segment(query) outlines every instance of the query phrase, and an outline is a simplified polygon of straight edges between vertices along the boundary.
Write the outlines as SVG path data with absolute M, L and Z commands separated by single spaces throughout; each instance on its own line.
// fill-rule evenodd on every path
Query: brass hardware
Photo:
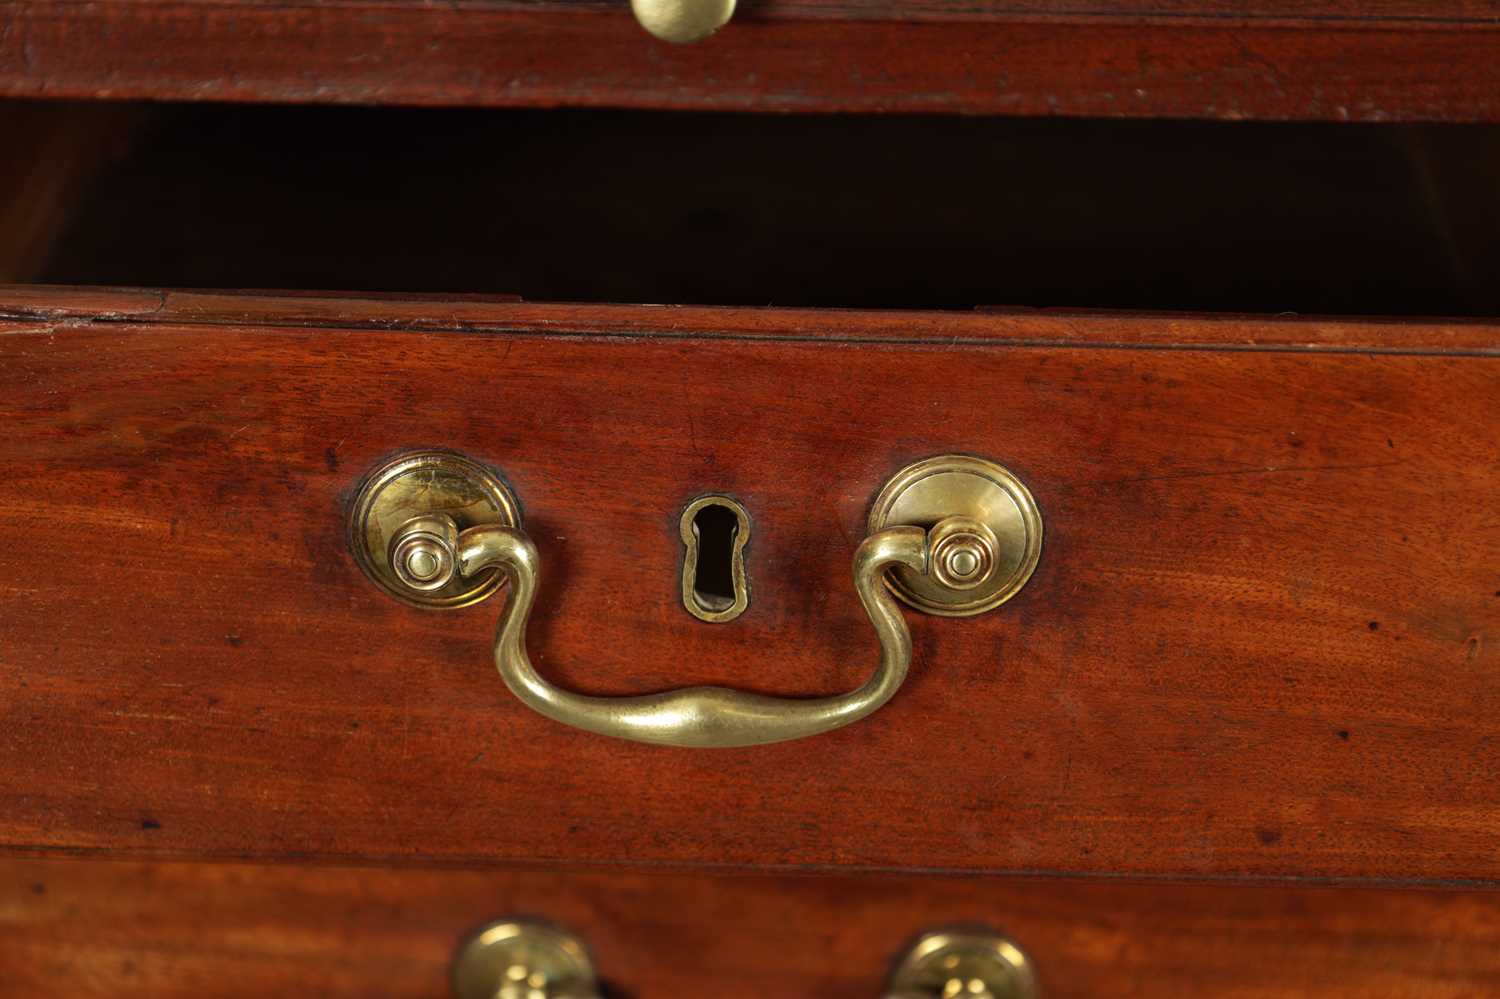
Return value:
M 914 463 L 894 475 L 876 497 L 867 524 L 872 533 L 900 524 L 930 529 L 932 568 L 926 574 L 897 567 L 885 581 L 901 600 L 918 609 L 941 616 L 970 616 L 993 609 L 1015 595 L 1032 575 L 1040 557 L 1043 529 L 1040 513 L 1030 492 L 1010 471 L 991 461 L 964 455 L 942 455 Z
M 679 44 L 697 42 L 711 35 L 730 20 L 735 10 L 736 0 L 631 0 L 631 6 L 637 20 L 648 33 L 661 40 Z
M 413 590 L 424 592 L 440 589 L 451 582 L 455 569 L 452 556 L 458 537 L 458 526 L 448 515 L 424 515 L 407 522 L 400 530 L 388 554 L 388 564 L 401 583 Z
M 351 509 L 349 544 L 357 562 L 368 577 L 388 593 L 405 602 L 423 607 L 458 607 L 478 602 L 497 590 L 506 578 L 494 569 L 462 579 L 454 572 L 450 554 L 456 545 L 457 531 L 486 524 L 519 525 L 519 507 L 512 493 L 493 471 L 458 453 L 441 450 L 421 450 L 400 454 L 369 473 L 358 491 Z M 446 527 L 435 514 L 445 517 L 455 526 L 451 537 L 444 534 Z M 423 518 L 422 531 L 411 529 L 413 518 Z M 402 528 L 405 535 L 399 547 L 391 543 Z
M 1011 941 L 993 932 L 981 930 L 930 931 L 922 936 L 903 953 L 889 979 L 886 999 L 1038 999 L 1040 989 L 1034 966 L 1026 954 Z
M 888 701 L 904 681 L 911 659 L 911 639 L 896 603 L 879 581 L 889 566 L 900 565 L 921 573 L 927 562 L 927 534 L 916 527 L 893 527 L 869 536 L 856 548 L 853 573 L 856 591 L 876 631 L 881 651 L 875 674 L 859 689 L 841 696 L 806 699 L 775 698 L 717 687 L 694 687 L 641 696 L 608 698 L 584 696 L 555 686 L 536 673 L 525 648 L 527 622 L 536 596 L 540 569 L 537 548 L 520 528 L 491 524 L 462 530 L 451 557 L 461 578 L 476 577 L 497 567 L 510 578 L 512 591 L 504 609 L 494 642 L 494 661 L 504 683 L 525 704 L 549 718 L 587 731 L 641 742 L 690 747 L 731 747 L 764 744 L 800 738 L 836 729 L 867 716 Z M 402 548 L 410 537 L 420 535 L 425 544 L 450 533 L 432 531 L 429 515 L 414 518 L 391 539 L 392 552 Z
M 593 963 L 584 945 L 575 937 L 555 927 L 536 922 L 520 920 L 501 920 L 483 927 L 461 947 L 450 970 L 454 999 L 599 999 L 599 986 Z
M 993 530 L 982 522 L 969 517 L 954 516 L 943 519 L 934 527 L 931 535 L 932 555 L 931 577 L 953 590 L 973 590 L 993 577 L 999 542 Z
M 912 654 L 911 637 L 893 594 L 919 609 L 950 616 L 974 614 L 998 605 L 1019 590 L 1035 567 L 1041 543 L 1041 520 L 1029 493 L 1006 469 L 981 459 L 946 455 L 909 466 L 883 488 L 870 515 L 870 532 L 853 553 L 854 589 L 875 631 L 881 652 L 874 674 L 858 689 L 839 696 L 802 699 L 775 698 L 718 687 L 692 687 L 633 697 L 590 697 L 556 687 L 537 673 L 526 652 L 526 630 L 540 581 L 538 549 L 519 525 L 517 502 L 492 471 L 452 452 L 419 452 L 394 459 L 367 477 L 352 510 L 351 543 L 362 568 L 381 587 L 418 606 L 455 607 L 481 600 L 508 579 L 513 587 L 494 638 L 493 659 L 503 682 L 523 703 L 551 719 L 595 733 L 642 742 L 685 747 L 734 747 L 773 743 L 828 732 L 864 718 L 889 701 L 905 680 Z M 735 503 L 740 531 L 735 547 L 736 599 L 728 608 L 700 607 L 701 614 L 732 613 L 748 596 L 739 549 L 748 538 L 749 519 Z M 684 543 L 692 547 L 692 519 L 708 502 L 734 503 L 725 497 L 703 497 L 685 511 L 680 522 Z M 691 600 L 692 577 L 684 568 L 684 599 Z
M 724 495 L 708 495 L 694 500 L 684 509 L 679 522 L 680 537 L 685 547 L 685 553 L 682 571 L 682 599 L 687 610 L 702 621 L 713 623 L 723 623 L 737 618 L 748 607 L 749 589 L 744 563 L 744 548 L 750 537 L 749 513 L 736 501 Z M 701 551 L 701 540 L 697 520 L 699 514 L 707 507 L 722 507 L 732 512 L 736 520 L 736 529 L 731 548 L 730 580 L 733 593 L 731 598 L 703 592 L 697 585 Z

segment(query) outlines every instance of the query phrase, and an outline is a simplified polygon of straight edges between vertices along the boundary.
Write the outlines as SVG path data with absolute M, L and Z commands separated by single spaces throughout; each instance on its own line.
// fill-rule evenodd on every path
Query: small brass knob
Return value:
M 562 929 L 539 922 L 523 920 L 501 920 L 486 925 L 467 940 L 454 959 L 451 976 L 454 999 L 600 999 L 599 985 L 591 957 L 580 940 Z
M 944 585 L 955 590 L 970 590 L 982 585 L 994 574 L 999 542 L 993 530 L 981 521 L 965 516 L 950 516 L 938 522 L 929 533 L 931 548 L 931 575 Z
M 388 558 L 390 566 L 401 583 L 415 591 L 424 592 L 442 588 L 452 580 L 455 570 L 455 553 L 459 532 L 457 524 L 451 517 L 441 514 L 414 517 L 400 526 L 391 541 Z
M 983 930 L 932 931 L 923 935 L 902 954 L 888 984 L 887 999 L 1038 999 L 1040 991 L 1034 967 L 1028 956 L 1010 940 L 994 932 Z
M 654 37 L 671 43 L 682 44 L 697 42 L 711 35 L 730 20 L 735 10 L 736 0 L 631 0 L 632 10 L 640 24 Z

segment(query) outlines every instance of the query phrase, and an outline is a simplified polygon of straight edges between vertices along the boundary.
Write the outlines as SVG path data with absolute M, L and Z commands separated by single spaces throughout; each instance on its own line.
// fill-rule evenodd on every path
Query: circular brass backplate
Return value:
M 409 604 L 424 607 L 451 608 L 469 605 L 487 597 L 502 585 L 506 577 L 494 568 L 467 579 L 455 575 L 442 587 L 423 591 L 407 586 L 398 578 L 390 562 L 388 548 L 397 528 L 412 518 L 427 514 L 445 514 L 453 519 L 460 530 L 483 524 L 520 525 L 519 510 L 515 497 L 492 470 L 463 455 L 445 450 L 424 450 L 401 453 L 372 471 L 362 483 L 350 511 L 350 545 L 356 560 L 367 576 L 389 594 Z
M 593 963 L 586 949 L 578 939 L 565 931 L 543 923 L 521 920 L 501 920 L 483 927 L 464 944 L 455 958 L 450 975 L 455 999 L 494 999 L 498 996 L 545 996 L 557 999 L 581 999 L 597 996 L 598 982 Z
M 960 517 L 977 521 L 994 534 L 996 549 L 987 577 L 979 585 L 947 586 L 938 573 L 921 574 L 901 566 L 886 574 L 887 586 L 903 601 L 926 612 L 944 616 L 971 616 L 993 609 L 1015 595 L 1035 571 L 1041 551 L 1043 527 L 1040 513 L 1030 492 L 1010 471 L 992 461 L 965 455 L 943 455 L 922 460 L 903 469 L 887 482 L 875 499 L 867 525 L 871 533 L 891 526 L 918 526 L 928 530 L 947 518 Z
M 902 956 L 891 976 L 888 991 L 891 995 L 905 997 L 990 995 L 997 999 L 1036 999 L 1040 992 L 1034 965 L 1022 950 L 1004 936 L 985 930 L 943 930 L 924 934 Z

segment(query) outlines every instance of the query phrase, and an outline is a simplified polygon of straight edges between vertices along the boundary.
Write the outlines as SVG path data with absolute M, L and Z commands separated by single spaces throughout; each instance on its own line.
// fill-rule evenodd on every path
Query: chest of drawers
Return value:
M 1500 332 L 1495 313 L 1500 8 L 1489 2 L 1051 4 L 786 0 L 744 5 L 707 41 L 669 46 L 643 33 L 624 4 L 0 0 L 0 95 L 11 148 L 0 155 L 0 541 L 0 996 L 782 997 L 1473 997 L 1500 993 L 1500 503 Z M 382 105 L 370 110 L 269 107 L 298 103 Z

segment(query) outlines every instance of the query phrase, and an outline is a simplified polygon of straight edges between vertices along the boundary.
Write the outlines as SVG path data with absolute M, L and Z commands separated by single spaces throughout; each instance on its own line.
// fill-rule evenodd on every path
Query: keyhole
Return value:
M 698 559 L 694 590 L 694 596 L 702 606 L 713 611 L 722 611 L 733 605 L 735 594 L 732 572 L 735 536 L 738 532 L 738 517 L 730 508 L 715 503 L 702 507 L 693 518 L 693 526 L 698 538 Z
M 743 551 L 749 536 L 749 518 L 743 507 L 732 499 L 722 496 L 707 496 L 690 503 L 681 516 L 681 535 L 686 548 L 683 572 L 683 601 L 690 613 L 702 620 L 716 623 L 732 620 L 748 607 L 748 585 L 744 568 Z

